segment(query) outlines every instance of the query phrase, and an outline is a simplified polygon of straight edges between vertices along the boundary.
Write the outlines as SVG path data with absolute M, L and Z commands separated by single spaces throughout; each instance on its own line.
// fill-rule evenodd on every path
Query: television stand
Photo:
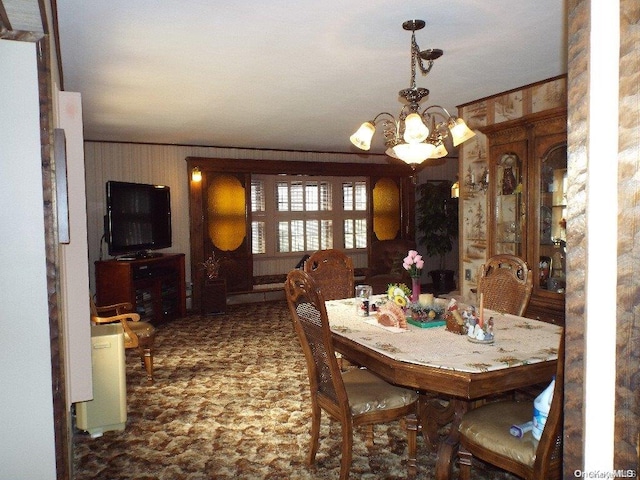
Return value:
M 96 286 L 97 305 L 108 305 L 124 302 L 131 303 L 135 312 L 141 315 L 141 319 L 157 324 L 178 318 L 186 315 L 185 254 L 161 254 L 155 253 L 152 258 L 138 258 L 127 261 L 121 261 L 129 257 L 95 262 Z
M 162 257 L 163 254 L 149 250 L 143 250 L 145 251 L 140 251 L 135 253 L 134 258 L 137 259 L 142 259 L 155 258 Z

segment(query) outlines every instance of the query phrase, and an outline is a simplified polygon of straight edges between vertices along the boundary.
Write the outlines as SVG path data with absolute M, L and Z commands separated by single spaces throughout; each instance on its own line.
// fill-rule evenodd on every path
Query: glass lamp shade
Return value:
M 394 156 L 409 164 L 418 164 L 431 157 L 437 147 L 430 143 L 402 143 L 393 147 Z
M 420 143 L 427 139 L 429 133 L 429 129 L 423 122 L 419 114 L 415 113 L 411 113 L 406 117 L 405 122 L 404 140 L 408 143 Z
M 449 123 L 449 130 L 450 130 L 454 146 L 458 146 L 458 145 L 475 136 L 475 134 L 466 124 L 463 119 L 459 118 L 454 120 L 452 119 Z
M 373 136 L 375 132 L 375 127 L 373 123 L 369 122 L 364 122 L 354 134 L 350 136 L 351 143 L 362 150 L 369 150 L 371 146 L 371 141 Z
M 444 144 L 445 143 L 440 142 L 435 149 L 430 158 L 436 159 L 444 157 L 448 154 L 448 152 Z

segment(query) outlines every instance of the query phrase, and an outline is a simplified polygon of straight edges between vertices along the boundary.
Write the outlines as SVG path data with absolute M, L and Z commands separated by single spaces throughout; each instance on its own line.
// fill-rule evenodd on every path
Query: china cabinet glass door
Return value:
M 495 253 L 500 254 L 505 253 L 523 257 L 523 226 L 521 206 L 522 186 L 521 178 L 523 165 L 520 157 L 514 152 L 508 152 L 501 155 L 496 166 L 497 183 L 497 190 L 495 211 L 496 219 L 496 232 Z
M 489 205 L 491 214 L 489 226 L 489 255 L 504 254 L 509 254 L 525 258 L 527 241 L 526 208 L 526 163 L 527 141 L 521 141 L 493 146 L 491 153 L 490 175 L 491 193 L 489 197 Z
M 543 157 L 539 165 L 539 234 L 537 243 L 539 260 L 538 271 L 538 289 L 564 294 L 566 283 L 566 220 L 567 198 L 567 144 L 560 144 L 550 148 Z

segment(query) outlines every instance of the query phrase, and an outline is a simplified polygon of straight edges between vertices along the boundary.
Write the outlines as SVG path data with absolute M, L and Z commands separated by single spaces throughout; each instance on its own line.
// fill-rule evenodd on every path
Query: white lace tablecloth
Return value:
M 476 373 L 557 359 L 557 352 L 562 328 L 555 325 L 522 317 L 499 313 L 486 309 L 484 313 L 485 318 L 493 317 L 495 340 L 494 344 L 480 344 L 468 342 L 466 335 L 458 335 L 447 331 L 445 326 L 422 328 L 410 324 L 407 330 L 396 333 L 380 327 L 370 321 L 375 316 L 365 317 L 357 315 L 355 299 L 326 301 L 326 309 L 332 331 L 398 361 L 466 372 Z M 381 297 L 373 297 L 373 301 Z

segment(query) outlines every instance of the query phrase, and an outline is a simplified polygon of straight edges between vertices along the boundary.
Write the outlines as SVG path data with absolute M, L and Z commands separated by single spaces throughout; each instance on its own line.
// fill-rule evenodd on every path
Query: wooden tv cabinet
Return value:
M 95 261 L 96 287 L 96 301 L 98 305 L 106 305 L 123 302 L 128 302 L 132 304 L 135 312 L 140 313 L 141 319 L 157 324 L 186 315 L 185 262 L 185 254 L 163 254 L 156 257 L 132 260 L 115 260 Z

